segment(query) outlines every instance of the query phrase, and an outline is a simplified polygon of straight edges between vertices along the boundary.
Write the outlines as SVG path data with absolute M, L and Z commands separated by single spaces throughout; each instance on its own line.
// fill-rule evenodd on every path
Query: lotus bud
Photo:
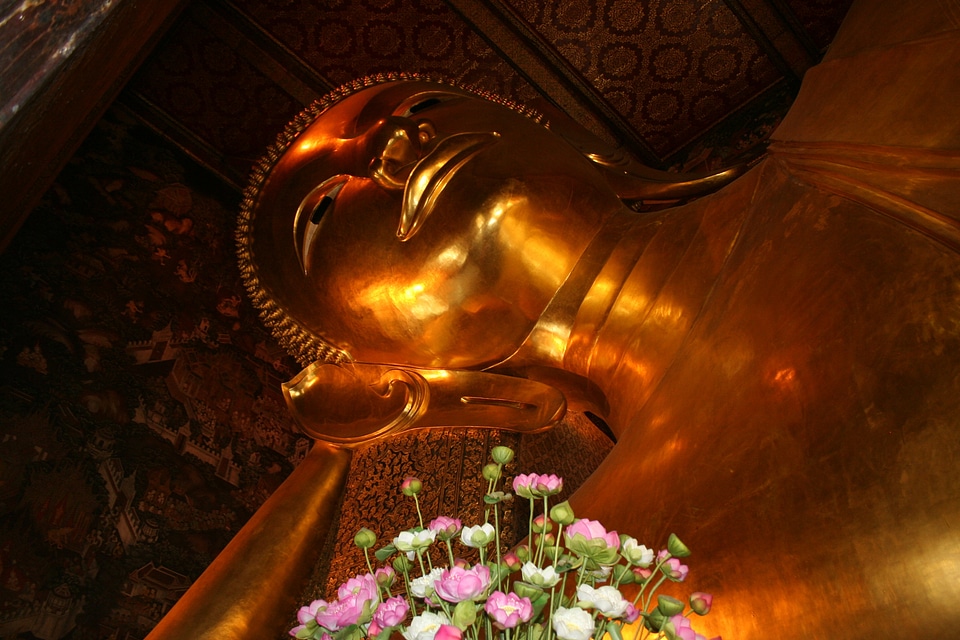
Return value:
M 372 548 L 377 543 L 377 538 L 375 533 L 369 529 L 364 527 L 359 530 L 355 536 L 354 541 L 357 547 L 364 549 Z
M 549 515 L 551 519 L 561 525 L 565 526 L 573 523 L 575 519 L 574 513 L 568 501 L 565 501 L 553 506 L 550 510 Z
M 491 463 L 484 466 L 482 470 L 482 475 L 485 480 L 489 481 L 493 481 L 497 480 L 500 474 L 500 468 L 496 463 Z
M 552 523 L 541 514 L 537 516 L 533 519 L 532 529 L 534 533 L 543 533 L 544 531 L 549 532 L 553 530 Z
M 491 452 L 492 458 L 497 464 L 504 465 L 510 463 L 514 457 L 514 452 L 510 447 L 504 446 L 495 446 Z
M 710 594 L 702 592 L 695 592 L 691 594 L 689 599 L 691 608 L 697 614 L 702 616 L 708 614 L 711 608 L 713 596 Z
M 554 547 L 556 543 L 556 538 L 553 534 L 549 534 L 543 535 L 538 535 L 534 537 L 538 545 L 541 544 L 546 547 Z
M 691 555 L 689 548 L 683 543 L 680 540 L 675 534 L 671 533 L 668 539 L 667 549 L 672 556 L 678 558 L 683 558 Z
M 407 557 L 403 554 L 399 554 L 393 561 L 392 565 L 396 572 L 403 574 L 407 572 L 410 568 L 411 564 Z
M 523 563 L 521 561 L 518 555 L 511 551 L 506 553 L 502 556 L 502 560 L 506 567 L 511 571 L 515 571 L 519 570 Z
M 521 562 L 527 562 L 530 558 L 530 552 L 528 546 L 519 546 L 514 550 L 517 556 Z
M 475 604 L 472 600 L 463 600 L 455 606 L 452 616 L 452 623 L 460 629 L 465 630 L 473 625 L 476 620 L 477 614 L 477 608 Z
M 422 488 L 422 483 L 419 479 L 409 476 L 404 479 L 401 486 L 402 492 L 405 496 L 410 497 L 419 494 Z

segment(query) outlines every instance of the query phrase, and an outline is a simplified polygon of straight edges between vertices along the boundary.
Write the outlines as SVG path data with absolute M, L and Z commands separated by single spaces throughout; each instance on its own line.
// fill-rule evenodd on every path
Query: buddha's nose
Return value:
M 363 135 L 364 140 L 363 145 L 371 160 L 367 169 L 369 177 L 385 189 L 394 190 L 402 190 L 411 171 L 422 155 L 422 144 L 427 136 L 418 124 L 412 120 L 398 116 L 390 116 L 379 121 Z

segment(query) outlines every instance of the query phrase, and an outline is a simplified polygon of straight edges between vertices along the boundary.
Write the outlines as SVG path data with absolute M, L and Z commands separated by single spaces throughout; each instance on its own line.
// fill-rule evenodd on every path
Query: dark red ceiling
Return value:
M 851 0 L 561 0 L 553 3 L 534 0 L 199 0 L 192 3 L 128 87 L 120 100 L 155 128 L 234 184 L 242 184 L 251 164 L 300 108 L 342 83 L 358 77 L 390 71 L 433 72 L 523 102 L 558 107 L 607 140 L 617 142 L 653 166 L 668 166 L 682 159 L 691 146 L 724 123 L 774 95 L 792 95 L 804 71 L 818 59 L 835 32 Z

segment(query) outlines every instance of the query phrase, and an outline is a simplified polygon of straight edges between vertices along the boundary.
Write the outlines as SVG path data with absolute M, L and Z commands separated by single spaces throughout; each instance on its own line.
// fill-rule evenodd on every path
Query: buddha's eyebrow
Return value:
M 341 174 L 332 177 L 326 180 L 308 194 L 302 201 L 294 219 L 294 245 L 303 273 L 307 276 L 309 261 L 312 251 L 314 239 L 324 216 L 333 206 L 337 197 L 345 184 L 349 181 L 350 176 Z

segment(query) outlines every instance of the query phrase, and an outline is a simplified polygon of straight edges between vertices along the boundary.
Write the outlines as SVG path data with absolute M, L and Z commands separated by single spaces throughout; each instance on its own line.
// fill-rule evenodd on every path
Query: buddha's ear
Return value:
M 311 437 L 342 446 L 357 446 L 387 434 L 410 429 L 461 426 L 499 428 L 522 432 L 536 432 L 550 427 L 564 415 L 567 403 L 562 393 L 543 383 L 486 372 L 458 370 L 412 368 L 370 363 L 350 363 L 346 364 L 314 363 L 282 386 L 291 414 L 304 432 Z
M 537 103 L 536 108 L 546 113 L 546 127 L 564 139 L 601 170 L 607 181 L 620 199 L 628 203 L 640 202 L 646 200 L 680 200 L 705 195 L 717 190 L 745 172 L 753 163 L 741 163 L 725 169 L 710 172 L 680 173 L 657 170 L 648 165 L 621 146 L 605 141 L 563 112 L 549 104 Z

